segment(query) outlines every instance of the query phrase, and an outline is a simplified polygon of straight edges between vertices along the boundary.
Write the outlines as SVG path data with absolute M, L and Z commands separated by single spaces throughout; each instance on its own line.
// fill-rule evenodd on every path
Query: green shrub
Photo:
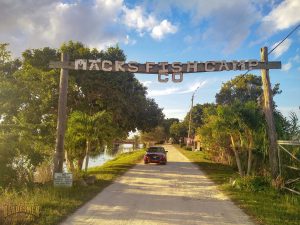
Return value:
M 188 151 L 192 151 L 192 147 L 188 146 L 184 146 L 184 149 Z
M 231 182 L 232 186 L 237 189 L 242 190 L 250 191 L 255 192 L 265 190 L 269 188 L 270 188 L 270 181 L 268 178 L 260 176 L 245 176 L 247 177 L 237 178 Z

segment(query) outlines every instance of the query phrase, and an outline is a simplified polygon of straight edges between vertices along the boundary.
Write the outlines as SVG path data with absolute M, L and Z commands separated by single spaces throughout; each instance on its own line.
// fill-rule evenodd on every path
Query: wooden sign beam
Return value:
M 271 69 L 281 69 L 281 61 L 263 62 L 254 60 L 228 61 L 216 61 L 196 62 L 198 61 L 184 63 L 176 62 L 171 63 L 165 62 L 153 63 L 155 62 L 147 62 L 143 64 L 135 62 L 130 62 L 126 63 L 122 61 L 114 61 L 114 62 L 106 60 L 93 60 L 79 59 L 72 62 L 67 62 L 51 61 L 49 67 L 52 68 L 60 68 L 72 70 L 97 70 L 109 72 L 127 72 L 149 74 L 161 74 L 184 73 L 213 72 L 221 71 L 242 70 L 248 70 Z

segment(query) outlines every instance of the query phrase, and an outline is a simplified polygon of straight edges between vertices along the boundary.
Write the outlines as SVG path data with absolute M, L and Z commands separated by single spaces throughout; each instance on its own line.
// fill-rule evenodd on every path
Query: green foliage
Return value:
M 178 141 L 179 143 L 179 140 L 183 141 L 183 138 L 187 136 L 188 129 L 188 125 L 186 123 L 182 122 L 174 122 L 170 127 L 170 133 L 171 137 L 175 139 L 177 143 Z
M 0 203 L 18 204 L 23 203 L 34 204 L 40 206 L 40 217 L 32 224 L 39 225 L 51 225 L 58 224 L 67 216 L 75 211 L 75 210 L 94 197 L 118 177 L 123 174 L 141 160 L 146 150 L 140 150 L 135 152 L 120 154 L 114 159 L 105 163 L 104 165 L 89 169 L 88 174 L 96 176 L 96 180 L 95 184 L 86 187 L 75 184 L 72 188 L 54 188 L 52 184 L 40 186 L 35 186 L 27 188 L 19 186 L 19 189 L 0 189 Z
M 232 186 L 233 187 L 240 190 L 241 190 L 254 192 L 266 190 L 270 188 L 270 186 L 271 180 L 265 177 L 259 176 L 247 176 L 245 177 L 237 178 L 231 182 Z
M 141 139 L 143 142 L 147 142 L 162 143 L 166 140 L 167 136 L 167 133 L 166 135 L 164 127 L 160 126 L 157 126 L 157 127 L 153 129 L 150 131 L 146 132 L 142 132 L 141 135 Z
M 6 62 L 11 60 L 11 52 L 7 50 L 7 48 L 9 44 L 7 43 L 0 43 L 0 64 L 4 64 Z
M 219 162 L 233 164 L 234 160 L 232 160 L 233 156 L 241 174 L 246 170 L 247 174 L 256 173 L 260 170 L 267 167 L 268 143 L 266 122 L 263 114 L 261 102 L 262 90 L 262 84 L 260 76 L 251 75 L 240 75 L 222 85 L 220 92 L 216 94 L 217 106 L 202 109 L 202 124 L 199 124 L 196 132 L 200 137 L 201 143 L 205 150 L 209 152 L 213 159 Z M 276 128 L 279 139 L 289 139 L 293 136 L 291 133 L 296 134 L 297 126 L 297 120 L 294 116 L 291 120 L 291 124 L 276 108 L 274 102 L 274 113 Z M 273 89 L 273 95 L 281 93 L 277 83 Z
M 42 49 L 30 49 L 26 50 L 22 53 L 23 61 L 23 62 L 25 65 L 29 65 L 33 67 L 44 71 L 48 71 L 50 70 L 49 66 L 49 62 L 52 61 L 58 61 L 60 60 L 59 53 L 57 50 L 47 47 L 46 47 Z
M 237 76 L 233 79 L 223 84 L 219 93 L 216 94 L 216 103 L 219 104 L 232 104 L 236 101 L 244 102 L 251 101 L 260 101 L 263 92 L 262 87 L 262 82 L 261 77 L 250 74 L 246 74 L 248 75 L 241 75 Z M 274 95 L 282 93 L 279 89 L 279 84 L 275 84 L 275 85 L 272 91 Z
M 169 139 L 170 137 L 170 128 L 173 123 L 178 122 L 180 121 L 176 118 L 166 118 L 168 119 L 164 119 L 161 123 L 160 126 L 161 124 L 162 128 L 163 126 L 166 134 L 166 138 Z
M 0 66 L 0 113 L 1 117 L 0 130 L 0 145 L 1 171 L 7 171 L 0 179 L 1 185 L 11 185 L 24 184 L 32 182 L 32 174 L 35 167 L 43 161 L 44 157 L 50 157 L 50 152 L 54 145 L 54 137 L 53 133 L 55 128 L 54 121 L 55 117 L 52 113 L 56 112 L 56 105 L 53 101 L 57 96 L 55 93 L 57 80 L 53 77 L 54 73 L 50 71 L 44 72 L 29 65 L 23 65 L 22 68 L 18 68 L 19 61 L 6 61 L 3 67 Z
M 289 132 L 288 132 L 290 136 L 290 139 L 295 140 L 300 139 L 300 128 L 299 119 L 296 114 L 295 112 L 290 112 L 289 128 Z
M 112 122 L 112 118 L 110 114 L 104 111 L 99 112 L 92 115 L 87 114 L 79 111 L 73 111 L 70 115 L 68 122 L 68 126 L 66 138 L 66 143 L 67 159 L 71 170 L 74 170 L 74 161 L 75 159 L 79 161 L 77 165 L 79 170 L 81 170 L 83 160 L 86 155 L 96 156 L 107 146 L 111 146 L 112 142 L 117 134 L 116 128 Z
M 4 175 L 0 174 L 0 184 L 10 185 L 20 177 L 21 168 L 15 168 L 10 164 L 16 159 L 24 159 L 32 166 L 32 172 L 44 161 L 51 161 L 55 144 L 59 77 L 59 70 L 48 68 L 50 60 L 59 60 L 60 51 L 66 51 L 70 53 L 70 59 L 81 58 L 119 60 L 125 60 L 125 54 L 118 46 L 109 48 L 103 51 L 88 48 L 81 43 L 71 41 L 64 44 L 60 50 L 48 48 L 26 50 L 22 55 L 22 61 L 11 59 L 10 53 L 7 49 L 7 44 L 0 44 L 0 157 L 0 171 L 6 171 Z M 154 100 L 146 97 L 146 88 L 136 79 L 132 73 L 117 73 L 98 71 L 70 71 L 68 93 L 68 112 L 71 123 L 67 126 L 76 130 L 71 118 L 74 112 L 79 112 L 83 115 L 92 116 L 105 111 L 109 118 L 103 115 L 107 120 L 97 127 L 103 127 L 98 132 L 97 138 L 90 139 L 91 149 L 91 155 L 98 153 L 103 146 L 111 143 L 113 139 L 121 139 L 126 137 L 129 131 L 137 129 L 145 131 L 156 127 L 162 120 L 164 115 Z M 88 132 L 73 132 L 69 131 L 67 143 L 68 155 L 72 162 L 84 157 L 86 145 L 86 139 Z
M 238 100 L 238 101 L 243 102 L 251 101 L 256 101 L 262 93 L 262 82 L 260 77 L 250 74 L 246 74 L 248 75 L 242 75 L 238 76 L 231 80 L 223 84 L 219 93 L 216 94 L 216 100 L 217 104 L 231 104 Z
M 204 103 L 206 104 L 196 104 L 186 115 L 184 119 L 184 123 L 188 124 L 189 123 L 190 113 L 192 113 L 191 122 L 191 128 L 192 134 L 194 134 L 194 130 L 198 127 L 201 127 L 204 123 L 204 110 L 207 108 L 214 107 L 214 104 L 208 103 Z

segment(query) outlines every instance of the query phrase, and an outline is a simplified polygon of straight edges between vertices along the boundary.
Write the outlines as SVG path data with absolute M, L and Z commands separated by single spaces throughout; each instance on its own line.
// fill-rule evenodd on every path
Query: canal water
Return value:
M 93 158 L 91 157 L 90 156 L 88 168 L 104 165 L 103 164 L 106 162 L 112 159 L 113 159 L 119 154 L 133 151 L 133 145 L 131 144 L 121 144 L 118 149 L 114 150 L 111 150 L 107 149 L 102 153 L 96 157 Z M 140 148 L 144 147 L 141 145 L 137 147 Z M 83 166 L 85 165 L 85 161 L 84 160 Z

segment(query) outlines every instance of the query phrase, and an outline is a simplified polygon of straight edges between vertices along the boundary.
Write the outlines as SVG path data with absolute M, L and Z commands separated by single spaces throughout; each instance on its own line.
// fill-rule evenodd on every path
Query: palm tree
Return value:
M 112 119 L 110 114 L 105 111 L 101 111 L 96 113 L 92 115 L 89 115 L 83 112 L 79 111 L 74 111 L 70 116 L 68 124 L 68 134 L 74 141 L 79 140 L 85 140 L 85 171 L 87 171 L 92 143 L 100 143 L 102 146 L 112 141 L 115 133 L 115 129 L 112 123 Z M 78 166 L 81 167 L 81 165 Z

